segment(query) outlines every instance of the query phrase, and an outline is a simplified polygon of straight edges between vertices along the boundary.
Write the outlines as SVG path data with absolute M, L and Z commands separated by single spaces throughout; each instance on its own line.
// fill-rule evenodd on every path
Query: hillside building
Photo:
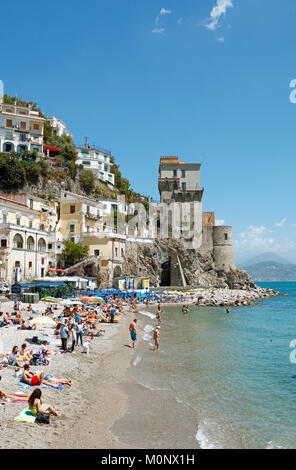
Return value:
M 32 151 L 34 150 L 41 154 L 43 151 L 43 142 L 44 118 L 40 116 L 39 112 L 33 109 L 31 105 L 25 107 L 14 104 L 7 104 L 3 103 L 3 99 L 0 96 L 0 146 L 1 152 L 8 152 L 13 151 L 22 153 L 26 151 Z

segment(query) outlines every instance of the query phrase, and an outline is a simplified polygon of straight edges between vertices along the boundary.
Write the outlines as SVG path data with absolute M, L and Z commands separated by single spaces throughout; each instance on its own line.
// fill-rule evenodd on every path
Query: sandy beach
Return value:
M 127 405 L 127 398 L 121 387 L 127 369 L 135 356 L 136 352 L 125 346 L 130 340 L 128 332 L 129 322 L 135 313 L 130 311 L 126 316 L 122 315 L 118 324 L 101 324 L 106 331 L 105 335 L 95 338 L 92 343 L 92 349 L 90 355 L 82 354 L 80 346 L 75 349 L 75 353 L 58 354 L 51 359 L 49 366 L 43 367 L 31 366 L 31 370 L 45 370 L 46 374 L 51 374 L 59 378 L 72 379 L 73 387 L 64 386 L 62 391 L 42 387 L 42 401 L 49 403 L 62 413 L 61 417 L 51 416 L 50 425 L 39 426 L 35 424 L 18 422 L 13 419 L 26 407 L 26 403 L 8 403 L 0 408 L 1 448 L 129 448 L 128 444 L 119 442 L 109 429 L 114 421 L 124 415 Z M 31 347 L 30 341 L 33 336 L 39 336 L 43 333 L 52 334 L 52 329 L 44 328 L 34 331 L 22 331 L 12 326 L 0 329 L 0 347 L 6 352 L 10 352 L 14 344 L 19 346 L 25 341 Z M 2 377 L 1 387 L 6 394 L 19 394 L 30 395 L 32 389 L 23 389 L 17 385 L 18 379 L 12 366 L 0 371 Z M 11 311 L 12 302 L 2 304 L 3 311 Z M 50 346 L 51 350 L 59 351 L 59 346 Z M 38 346 L 33 345 L 32 349 L 37 350 Z

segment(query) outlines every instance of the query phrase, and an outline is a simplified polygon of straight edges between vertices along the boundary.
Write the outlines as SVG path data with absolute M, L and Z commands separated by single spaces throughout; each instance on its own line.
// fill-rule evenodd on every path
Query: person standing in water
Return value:
M 135 348 L 135 343 L 137 339 L 136 327 L 137 319 L 134 319 L 131 323 L 129 328 L 131 339 L 132 340 L 129 346 L 131 348 Z
M 162 319 L 161 315 L 162 311 L 160 303 L 158 305 L 157 315 L 156 313 L 158 321 L 158 326 L 160 326 Z
M 182 310 L 183 314 L 186 315 L 188 314 L 188 310 L 189 311 L 187 306 L 183 305 Z
M 154 347 L 154 351 L 158 351 L 159 347 L 159 332 L 160 326 L 157 326 L 154 332 L 154 339 L 155 343 Z

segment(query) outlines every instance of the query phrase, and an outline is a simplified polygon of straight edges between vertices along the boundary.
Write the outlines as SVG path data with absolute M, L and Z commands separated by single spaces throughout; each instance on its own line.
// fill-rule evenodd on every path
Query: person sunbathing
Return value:
M 19 351 L 17 346 L 14 346 L 11 353 L 10 354 L 8 360 L 9 365 L 16 366 L 22 368 L 24 365 L 24 363 L 19 354 Z
M 59 354 L 55 351 L 50 350 L 47 346 L 49 344 L 47 340 L 44 340 L 41 345 L 39 350 L 40 354 L 41 354 L 45 356 L 52 355 L 54 355 Z
M 32 393 L 28 400 L 28 402 L 29 408 L 33 416 L 36 416 L 38 412 L 39 413 L 45 413 L 49 412 L 56 416 L 60 416 L 60 413 L 59 413 L 50 405 L 46 403 L 42 403 L 41 399 L 42 391 L 39 389 L 35 389 Z
M 50 386 L 54 388 L 59 388 L 59 385 L 67 385 L 72 386 L 72 382 L 71 380 L 63 379 L 58 379 L 45 374 L 43 371 L 35 371 L 35 373 L 31 372 L 30 370 L 30 366 L 31 365 L 27 364 L 24 366 L 24 370 L 22 374 L 22 378 L 21 381 L 32 386 L 37 386 L 46 385 Z
M 24 320 L 24 319 L 20 313 L 16 313 L 15 318 L 15 324 L 21 324 Z
M 27 311 L 30 311 L 28 312 L 32 311 L 32 306 L 30 303 L 28 307 L 27 306 Z
M 36 325 L 31 325 L 25 322 L 25 321 L 24 319 L 21 323 L 21 327 L 19 327 L 23 330 L 36 330 Z
M 3 319 L 3 320 L 7 326 L 7 324 L 13 325 L 12 317 L 9 316 L 8 313 L 5 313 Z
M 20 356 L 22 360 L 27 361 L 29 362 L 32 358 L 33 353 L 32 349 L 31 351 L 26 351 L 27 344 L 25 343 L 23 343 L 20 350 Z

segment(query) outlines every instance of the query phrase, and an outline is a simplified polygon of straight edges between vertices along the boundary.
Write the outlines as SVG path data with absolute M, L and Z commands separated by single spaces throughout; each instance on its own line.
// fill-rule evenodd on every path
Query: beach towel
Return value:
M 8 398 L 9 398 L 10 402 L 28 402 L 29 396 L 20 395 L 16 394 L 9 394 L 5 396 Z
M 21 376 L 17 384 L 17 385 L 25 389 L 32 388 L 47 388 L 57 390 L 62 390 L 63 388 L 62 384 L 59 384 L 58 388 L 46 385 L 39 385 L 33 386 L 23 382 L 22 383 Z M 49 376 L 44 376 L 47 377 Z M 46 378 L 45 379 L 46 381 Z
M 26 408 L 17 416 L 13 419 L 16 421 L 24 422 L 35 423 L 36 417 L 32 415 L 31 410 L 30 412 L 29 408 Z

